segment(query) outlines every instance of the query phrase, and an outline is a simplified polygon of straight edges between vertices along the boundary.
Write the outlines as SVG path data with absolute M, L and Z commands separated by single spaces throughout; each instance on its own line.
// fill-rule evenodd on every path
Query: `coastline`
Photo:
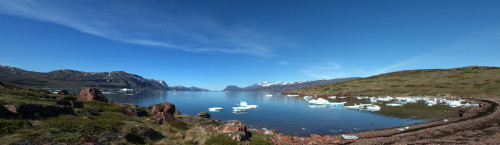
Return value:
M 447 122 L 440 120 L 410 125 L 408 130 L 398 131 L 396 127 L 378 130 L 368 131 L 350 134 L 360 138 L 356 140 L 344 140 L 341 135 L 336 135 L 332 136 L 328 135 L 322 136 L 315 134 L 311 134 L 311 137 L 300 137 L 281 134 L 280 133 L 271 135 L 271 141 L 275 144 L 307 144 L 311 143 L 316 144 L 393 144 L 424 144 L 433 143 L 456 144 L 476 144 L 499 143 L 495 138 L 500 138 L 500 111 L 499 109 L 500 99 L 486 98 L 469 98 L 475 100 L 480 100 L 488 103 L 481 108 L 477 107 L 470 108 L 464 115 L 462 118 L 456 117 L 448 118 Z M 264 132 L 262 129 L 260 132 Z

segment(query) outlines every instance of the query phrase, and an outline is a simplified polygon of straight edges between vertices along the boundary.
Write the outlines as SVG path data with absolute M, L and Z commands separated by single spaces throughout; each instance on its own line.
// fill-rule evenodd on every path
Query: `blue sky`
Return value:
M 196 86 L 213 90 L 222 90 L 227 85 L 247 86 L 259 82 L 264 82 L 329 79 L 348 77 L 363 77 L 400 70 L 435 68 L 450 68 L 474 65 L 491 66 L 500 66 L 500 1 L 492 0 L 472 1 L 450 0 L 362 1 L 358 0 L 278 1 L 259 0 L 245 1 L 226 0 L 194 1 L 187 0 L 177 1 L 92 0 L 82 1 L 52 0 L 1 0 L 0 5 L 0 64 L 12 66 L 31 71 L 47 72 L 62 69 L 71 69 L 90 72 L 124 71 L 140 75 L 146 78 L 163 79 L 170 85 Z

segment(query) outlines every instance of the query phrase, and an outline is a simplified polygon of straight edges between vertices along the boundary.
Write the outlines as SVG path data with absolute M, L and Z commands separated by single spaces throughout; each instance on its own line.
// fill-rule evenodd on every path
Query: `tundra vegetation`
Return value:
M 329 94 L 341 96 L 343 95 L 356 96 L 384 96 L 388 95 L 393 96 L 449 96 L 476 97 L 500 97 L 500 68 L 496 67 L 471 66 L 467 67 L 448 69 L 434 69 L 408 70 L 388 73 L 355 80 L 301 89 L 285 92 L 290 94 L 294 93 L 299 94 Z
M 151 115 L 152 110 L 145 107 L 140 107 L 129 104 L 123 104 L 110 102 L 88 101 L 83 101 L 83 106 L 79 107 L 69 105 L 61 105 L 61 102 L 77 102 L 77 97 L 71 94 L 65 95 L 53 94 L 44 90 L 18 86 L 5 83 L 0 83 L 0 141 L 3 144 L 22 144 L 26 143 L 45 144 L 68 143 L 76 144 L 87 143 L 110 144 L 215 144 L 223 143 L 226 144 L 265 144 L 270 142 L 263 139 L 265 135 L 257 131 L 244 130 L 246 135 L 236 141 L 231 137 L 231 133 L 219 131 L 225 127 L 225 122 L 221 122 L 210 119 L 187 115 L 175 114 L 175 120 L 164 123 L 160 125 L 151 123 L 155 116 Z M 55 112 L 52 110 L 47 110 L 53 112 L 44 112 L 42 109 L 40 113 L 23 114 L 21 109 L 31 109 L 27 107 L 49 108 L 53 107 L 59 109 L 66 110 L 66 112 Z M 137 110 L 143 110 L 148 113 L 145 115 L 130 115 L 130 109 Z M 216 129 L 206 129 L 209 125 Z M 17 111 L 12 109 L 13 105 Z

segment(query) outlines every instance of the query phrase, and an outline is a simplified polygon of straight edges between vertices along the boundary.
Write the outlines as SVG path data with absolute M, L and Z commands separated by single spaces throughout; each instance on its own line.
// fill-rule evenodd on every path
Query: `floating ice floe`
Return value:
M 358 139 L 358 137 L 353 135 L 346 135 L 342 134 L 343 139 Z

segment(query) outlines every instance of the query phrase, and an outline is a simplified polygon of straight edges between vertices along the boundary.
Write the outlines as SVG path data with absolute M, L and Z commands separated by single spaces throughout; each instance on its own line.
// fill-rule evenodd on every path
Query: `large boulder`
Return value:
M 95 101 L 108 102 L 108 99 L 96 88 L 88 88 L 81 91 L 79 96 L 77 97 L 77 101 Z
M 222 130 L 219 131 L 226 134 L 228 134 L 233 140 L 238 141 L 243 141 L 249 138 L 250 134 L 248 131 L 248 127 L 240 121 L 235 120 L 232 120 L 224 122 Z
M 176 113 L 175 105 L 167 102 L 162 103 L 148 106 L 148 109 L 152 109 L 153 120 L 153 124 L 157 124 L 160 125 L 169 121 L 171 121 L 175 120 L 174 114 Z

